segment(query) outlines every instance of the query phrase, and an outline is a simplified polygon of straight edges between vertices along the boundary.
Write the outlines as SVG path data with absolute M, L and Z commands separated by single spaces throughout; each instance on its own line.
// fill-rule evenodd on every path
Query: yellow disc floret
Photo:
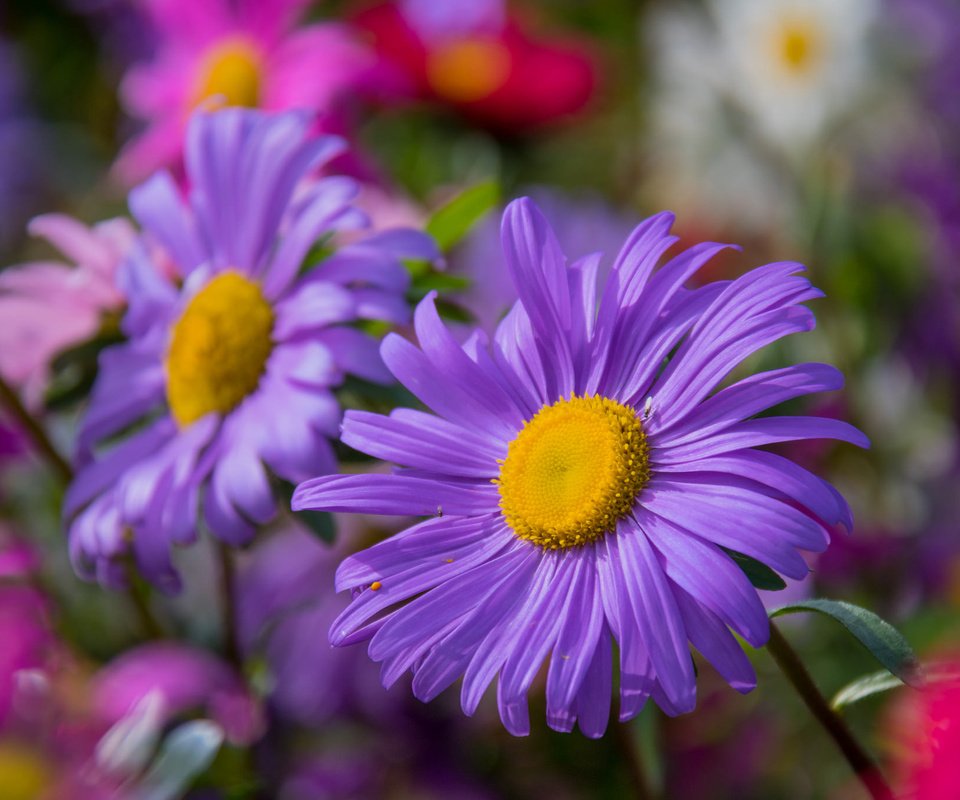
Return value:
M 256 389 L 273 346 L 274 311 L 264 297 L 258 284 L 234 271 L 227 271 L 215 277 L 193 297 L 174 326 L 166 361 L 167 397 L 172 414 L 182 428 L 211 412 L 227 413 Z
M 262 75 L 261 56 L 252 44 L 242 39 L 232 39 L 216 44 L 204 57 L 194 95 L 194 106 L 216 97 L 222 105 L 231 106 L 256 107 L 260 103 Z
M 649 478 L 648 447 L 639 417 L 633 408 L 601 396 L 583 397 L 571 395 L 539 410 L 511 442 L 495 483 L 499 486 L 501 509 L 508 524 L 517 536 L 548 549 L 560 549 L 586 544 L 613 530 L 617 521 L 629 513 L 638 494 Z
M 813 21 L 802 18 L 792 18 L 783 21 L 776 29 L 773 42 L 777 61 L 782 71 L 796 78 L 805 77 L 816 71 L 822 63 L 825 47 L 824 34 Z

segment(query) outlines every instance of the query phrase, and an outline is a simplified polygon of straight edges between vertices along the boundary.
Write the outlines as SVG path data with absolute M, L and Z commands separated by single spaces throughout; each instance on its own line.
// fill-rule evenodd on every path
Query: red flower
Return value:
M 571 115 L 584 107 L 595 91 L 597 80 L 595 61 L 582 42 L 535 36 L 521 18 L 510 17 L 501 26 L 451 32 L 447 35 L 428 36 L 414 27 L 396 4 L 388 3 L 369 8 L 355 15 L 354 23 L 370 35 L 385 67 L 404 88 L 405 94 L 450 105 L 475 123 L 500 132 L 519 132 Z

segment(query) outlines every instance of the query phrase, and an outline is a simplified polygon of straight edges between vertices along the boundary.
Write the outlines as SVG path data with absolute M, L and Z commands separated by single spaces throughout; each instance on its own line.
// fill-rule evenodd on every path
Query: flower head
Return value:
M 719 32 L 719 57 L 723 76 L 714 74 L 713 80 L 728 81 L 736 99 L 754 118 L 760 127 L 774 142 L 787 146 L 802 145 L 821 132 L 834 116 L 844 111 L 862 88 L 867 76 L 868 35 L 875 11 L 874 0 L 773 0 L 737 0 L 729 3 L 711 3 Z
M 121 559 L 131 551 L 146 577 L 172 591 L 180 585 L 170 560 L 171 545 L 189 543 L 196 537 L 200 505 L 207 527 L 224 542 L 242 545 L 276 510 L 267 471 L 291 483 L 336 467 L 329 438 L 338 435 L 341 408 L 331 391 L 350 372 L 367 380 L 390 380 L 377 355 L 377 343 L 353 324 L 368 318 L 401 323 L 409 316 L 404 296 L 408 278 L 400 257 L 433 258 L 434 246 L 422 233 L 401 229 L 374 234 L 337 250 L 300 277 L 301 269 L 315 243 L 336 231 L 364 227 L 366 217 L 350 204 L 358 189 L 353 180 L 329 176 L 303 186 L 302 178 L 341 150 L 340 140 L 330 137 L 310 138 L 308 116 L 232 109 L 195 116 L 188 133 L 186 165 L 191 190 L 185 203 L 169 173 L 159 174 L 131 193 L 130 206 L 149 239 L 174 266 L 176 277 L 164 276 L 142 242 L 122 267 L 121 283 L 130 305 L 121 325 L 129 341 L 102 353 L 98 378 L 79 436 L 80 470 L 65 503 L 72 559 L 80 571 L 112 585 L 123 581 Z
M 696 702 L 691 642 L 739 692 L 755 686 L 755 674 L 730 629 L 754 646 L 764 645 L 770 631 L 762 602 L 729 551 L 745 554 L 794 579 L 809 572 L 799 551 L 823 551 L 831 523 L 851 524 L 849 509 L 835 489 L 799 466 L 759 446 L 805 438 L 836 438 L 867 446 L 863 434 L 842 421 L 802 417 L 754 416 L 784 401 L 842 385 L 841 375 L 827 364 L 802 364 L 759 374 L 716 388 L 748 355 L 782 337 L 813 328 L 814 316 L 800 303 L 819 296 L 792 261 L 762 266 L 739 278 L 688 290 L 682 285 L 724 245 L 705 243 L 684 251 L 655 271 L 659 258 L 674 242 L 669 213 L 649 218 L 632 233 L 616 259 L 598 300 L 595 278 L 599 254 L 568 264 L 549 225 L 530 200 L 512 202 L 503 218 L 503 248 L 520 299 L 499 326 L 491 344 L 478 332 L 461 347 L 441 322 L 429 296 L 414 314 L 420 349 L 395 334 L 385 339 L 381 352 L 388 367 L 434 414 L 402 408 L 387 416 L 348 411 L 341 436 L 348 445 L 401 466 L 395 474 L 318 477 L 297 487 L 293 507 L 430 516 L 427 520 L 342 562 L 336 588 L 354 592 L 353 600 L 330 629 L 336 645 L 370 640 L 369 655 L 382 663 L 385 685 L 411 669 L 414 694 L 428 701 L 463 675 L 462 707 L 470 715 L 495 675 L 500 716 L 514 735 L 529 732 L 527 693 L 547 656 L 547 721 L 555 729 L 601 736 L 608 720 L 615 641 L 620 653 L 620 719 L 632 718 L 651 696 L 670 715 L 690 711 Z
M 409 94 L 451 106 L 476 123 L 507 132 L 521 131 L 568 116 L 582 109 L 594 93 L 596 77 L 593 59 L 582 43 L 547 38 L 532 31 L 527 23 L 508 14 L 503 2 L 492 0 L 431 3 L 420 0 L 379 4 L 356 15 L 355 24 L 372 35 L 387 74 L 392 74 Z
M 317 24 L 295 30 L 295 22 L 306 4 L 303 0 L 282 0 L 266 3 L 254 0 L 194 2 L 190 0 L 148 0 L 143 4 L 157 35 L 154 58 L 131 69 L 122 85 L 122 100 L 131 114 L 149 122 L 146 130 L 127 145 L 117 164 L 118 175 L 128 184 L 140 180 L 158 168 L 179 163 L 185 124 L 193 110 L 210 104 L 279 110 L 305 109 L 319 115 L 321 125 L 331 122 L 339 98 L 360 80 L 370 66 L 371 55 L 344 27 L 336 24 Z

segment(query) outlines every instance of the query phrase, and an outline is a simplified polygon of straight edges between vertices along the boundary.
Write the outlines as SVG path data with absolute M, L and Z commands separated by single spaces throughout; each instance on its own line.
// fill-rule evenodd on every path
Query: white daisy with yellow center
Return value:
M 713 0 L 712 7 L 719 35 L 719 55 L 726 67 L 719 74 L 724 88 L 755 120 L 764 133 L 777 143 L 790 147 L 804 144 L 820 133 L 833 117 L 854 107 L 868 76 L 869 34 L 876 7 L 873 0 Z

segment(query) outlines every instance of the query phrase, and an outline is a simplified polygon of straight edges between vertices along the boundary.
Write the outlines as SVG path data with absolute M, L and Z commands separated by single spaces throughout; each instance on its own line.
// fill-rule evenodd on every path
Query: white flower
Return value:
M 875 0 L 711 0 L 710 7 L 717 26 L 721 64 L 715 76 L 720 91 L 728 91 L 771 140 L 788 147 L 805 145 L 817 137 L 837 114 L 849 109 L 868 79 L 868 35 L 875 12 Z

